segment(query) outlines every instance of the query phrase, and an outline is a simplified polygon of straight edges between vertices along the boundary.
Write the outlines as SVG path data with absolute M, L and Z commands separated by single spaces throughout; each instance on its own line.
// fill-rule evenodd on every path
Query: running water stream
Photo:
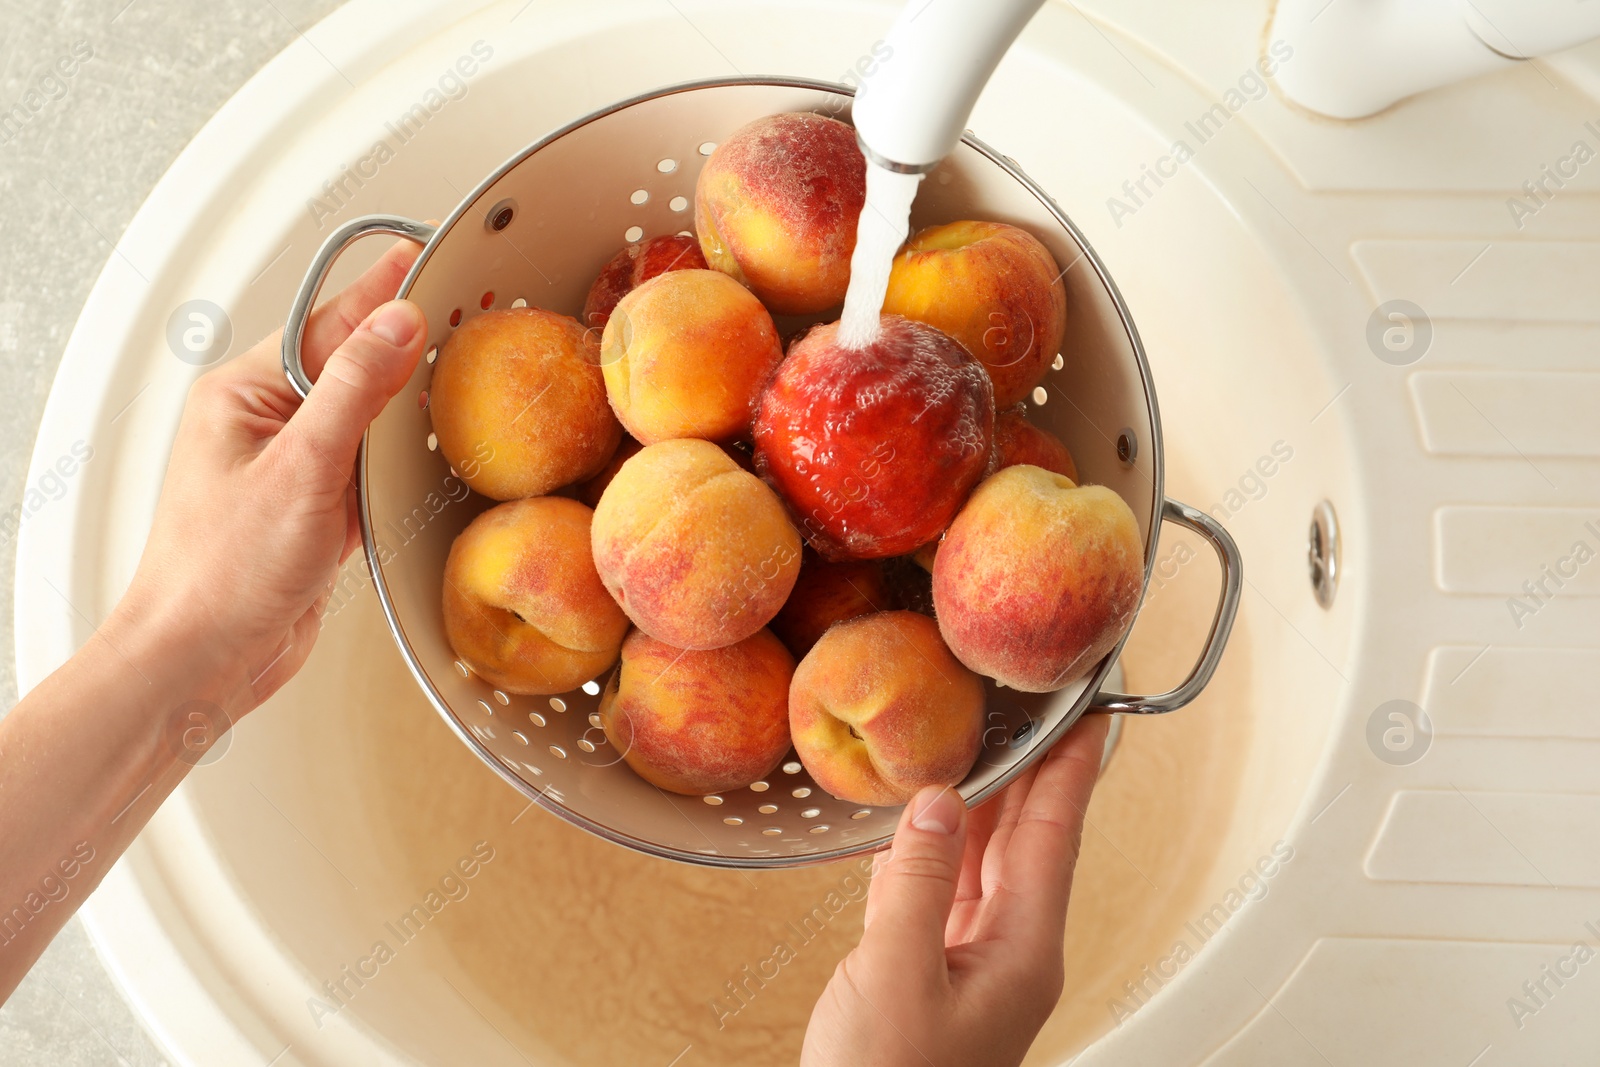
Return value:
M 880 335 L 880 317 L 894 256 L 908 234 L 910 209 L 923 174 L 902 174 L 879 166 L 869 161 L 867 165 L 865 204 L 860 215 L 856 242 L 852 257 L 850 278 L 837 340 L 846 349 L 860 349 L 871 345 Z

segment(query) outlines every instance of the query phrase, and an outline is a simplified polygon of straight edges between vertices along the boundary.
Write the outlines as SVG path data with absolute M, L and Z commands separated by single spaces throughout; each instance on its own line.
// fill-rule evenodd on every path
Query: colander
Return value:
M 578 316 L 591 280 L 622 245 L 645 236 L 689 230 L 696 176 L 716 144 L 753 118 L 788 111 L 817 111 L 849 121 L 852 95 L 844 86 L 800 79 L 747 77 L 693 82 L 650 92 L 582 118 L 534 142 L 490 175 L 437 227 L 395 216 L 365 216 L 342 225 L 319 250 L 292 307 L 283 341 L 284 370 L 303 397 L 310 389 L 299 355 L 307 316 L 335 259 L 351 242 L 370 234 L 396 234 L 425 246 L 398 291 L 426 313 L 430 345 L 408 385 L 369 427 L 357 467 L 363 537 L 374 584 L 395 641 L 418 684 L 454 733 L 514 788 L 550 812 L 627 848 L 691 863 L 736 868 L 777 867 L 832 861 L 885 847 L 893 834 L 900 809 L 852 804 L 826 795 L 791 754 L 771 776 L 744 788 L 696 798 L 665 793 L 636 776 L 604 738 L 597 711 L 604 676 L 560 697 L 507 695 L 473 674 L 451 651 L 442 622 L 441 585 L 445 558 L 456 534 L 493 502 L 468 493 L 435 446 L 426 398 L 436 352 L 462 322 L 488 309 L 527 304 Z M 1209 541 L 1222 561 L 1222 588 L 1205 646 L 1185 683 L 1158 696 L 1099 693 L 1120 646 L 1084 678 L 1053 694 L 1025 694 L 989 683 L 984 748 L 959 791 L 970 806 L 991 797 L 1052 745 L 1087 711 L 1164 714 L 1190 703 L 1209 681 L 1224 649 L 1241 595 L 1242 561 L 1230 536 L 1210 517 L 1163 494 L 1162 440 L 1155 391 L 1137 332 L 1103 264 L 1062 210 L 1009 159 L 969 135 L 924 181 L 913 210 L 912 228 L 965 218 L 1008 221 L 1038 236 L 1063 268 L 1069 309 L 1062 354 L 1030 402 L 1029 417 L 1057 434 L 1070 448 L 1084 481 L 1109 486 L 1131 506 L 1142 534 L 1148 580 L 1163 520 L 1186 526 Z M 778 318 L 784 335 L 814 319 Z

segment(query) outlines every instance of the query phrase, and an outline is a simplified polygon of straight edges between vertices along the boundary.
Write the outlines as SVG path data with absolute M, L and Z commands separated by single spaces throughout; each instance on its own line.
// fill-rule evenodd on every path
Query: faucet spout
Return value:
M 885 169 L 905 173 L 926 173 L 954 148 L 962 133 L 978 96 L 1002 56 L 1040 6 L 1043 0 L 909 0 L 885 39 L 887 56 L 858 87 L 852 116 L 863 152 L 871 162 Z

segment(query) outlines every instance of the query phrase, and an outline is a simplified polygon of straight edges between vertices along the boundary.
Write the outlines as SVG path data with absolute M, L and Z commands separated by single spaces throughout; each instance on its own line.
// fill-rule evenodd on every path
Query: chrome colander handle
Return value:
M 306 325 L 317 297 L 334 263 L 347 247 L 363 237 L 380 233 L 392 234 L 425 245 L 434 235 L 439 227 L 400 216 L 366 215 L 346 222 L 333 231 L 318 250 L 292 304 L 282 339 L 282 360 L 285 373 L 292 387 L 303 400 L 313 387 L 303 368 L 301 349 Z
M 1222 589 L 1202 655 L 1184 682 L 1176 688 L 1158 695 L 1142 696 L 1103 692 L 1098 694 L 1087 712 L 1112 712 L 1132 714 L 1162 714 L 1177 710 L 1192 702 L 1204 689 L 1214 674 L 1226 645 L 1238 610 L 1243 580 L 1243 562 L 1237 545 L 1222 526 L 1203 512 L 1170 498 L 1164 498 L 1161 518 L 1192 530 L 1208 540 L 1219 557 L 1223 570 Z

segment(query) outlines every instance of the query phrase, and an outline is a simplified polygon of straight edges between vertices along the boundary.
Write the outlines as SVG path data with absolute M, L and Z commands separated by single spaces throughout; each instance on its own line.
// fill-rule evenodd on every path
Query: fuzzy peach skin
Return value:
M 595 513 L 592 536 L 594 561 L 606 588 L 641 631 L 676 647 L 701 650 L 719 648 L 742 641 L 771 621 L 790 593 L 800 566 L 800 539 L 777 496 L 761 480 L 743 469 L 719 446 L 694 438 L 650 444 L 624 463 L 603 494 Z
M 1020 228 L 1003 223 L 964 221 L 929 227 L 914 235 L 895 258 L 882 311 L 932 324 L 952 336 L 985 365 L 993 381 L 996 407 L 1003 409 L 1025 398 L 1039 384 L 1061 347 L 1066 315 L 1065 286 L 1053 257 L 1041 242 Z
M 596 330 L 603 329 L 616 305 L 626 294 L 645 282 L 668 271 L 684 269 L 705 269 L 707 265 L 696 238 L 690 235 L 675 234 L 657 236 L 627 245 L 610 260 L 595 279 L 586 298 L 581 321 L 584 325 Z
M 946 647 L 933 620 L 908 610 L 874 613 L 842 622 L 829 629 L 799 664 L 789 692 L 790 729 L 799 758 L 820 787 L 837 798 L 854 804 L 902 805 L 925 785 L 957 785 L 968 774 L 980 751 L 986 698 L 981 679 L 957 661 Z
M 886 558 L 910 552 L 939 534 L 986 471 L 994 418 L 989 379 L 983 368 L 950 337 L 926 325 L 895 316 L 883 316 L 881 337 L 863 350 L 847 350 L 837 343 L 838 323 L 817 326 L 795 342 L 760 401 L 753 429 L 758 471 L 784 495 L 812 546 L 827 560 Z
M 769 631 L 762 629 L 734 645 L 712 650 L 685 650 L 663 643 L 635 629 L 622 644 L 621 662 L 601 698 L 599 713 L 606 738 L 640 777 L 664 790 L 687 795 L 702 795 L 743 787 L 771 773 L 790 749 L 787 700 L 795 659 Z
M 622 431 L 608 404 L 598 357 L 598 343 L 576 320 L 534 307 L 487 311 L 464 322 L 440 350 L 429 388 L 429 411 L 440 451 L 473 490 L 499 501 L 540 495 L 595 475 L 616 451 Z M 493 451 L 490 462 L 468 463 L 487 447 Z
M 1074 460 L 1065 445 L 1051 432 L 1035 425 L 1026 418 L 1026 406 L 1020 403 L 1000 412 L 996 417 L 991 463 L 993 470 L 1023 464 L 1041 467 L 1076 481 L 1078 476 Z
M 688 436 L 713 441 L 729 441 L 748 433 L 757 399 L 782 358 L 777 331 L 768 312 L 751 292 L 726 275 L 713 270 L 679 270 L 658 276 L 629 293 L 617 305 L 602 335 L 601 364 L 610 405 L 627 431 L 645 445 Z
M 1034 693 L 1055 691 L 1088 673 L 1117 643 L 1132 623 L 1144 589 L 1144 548 L 1133 512 L 1117 494 L 1102 486 L 1078 486 L 1064 476 L 1029 464 L 1003 468 L 980 485 L 947 531 L 933 565 L 933 597 L 941 633 L 955 655 L 970 668 L 1015 689 Z
M 476 517 L 454 541 L 444 568 L 443 619 L 448 640 L 460 659 L 484 680 L 510 693 L 545 695 L 567 692 L 602 674 L 615 661 L 629 622 L 601 582 L 590 553 L 591 509 L 564 497 L 538 497 L 499 504 Z
M 745 284 L 775 314 L 812 314 L 841 304 L 847 287 L 859 216 L 865 201 L 865 164 L 852 127 L 832 118 L 803 112 L 762 117 L 738 129 L 713 152 L 698 177 L 695 200 L 696 229 L 707 264 Z
M 770 624 L 771 631 L 797 656 L 804 656 L 834 623 L 858 616 L 891 609 L 895 605 L 880 561 L 859 561 L 830 563 L 807 551 L 803 557 L 799 575 L 789 598 Z

